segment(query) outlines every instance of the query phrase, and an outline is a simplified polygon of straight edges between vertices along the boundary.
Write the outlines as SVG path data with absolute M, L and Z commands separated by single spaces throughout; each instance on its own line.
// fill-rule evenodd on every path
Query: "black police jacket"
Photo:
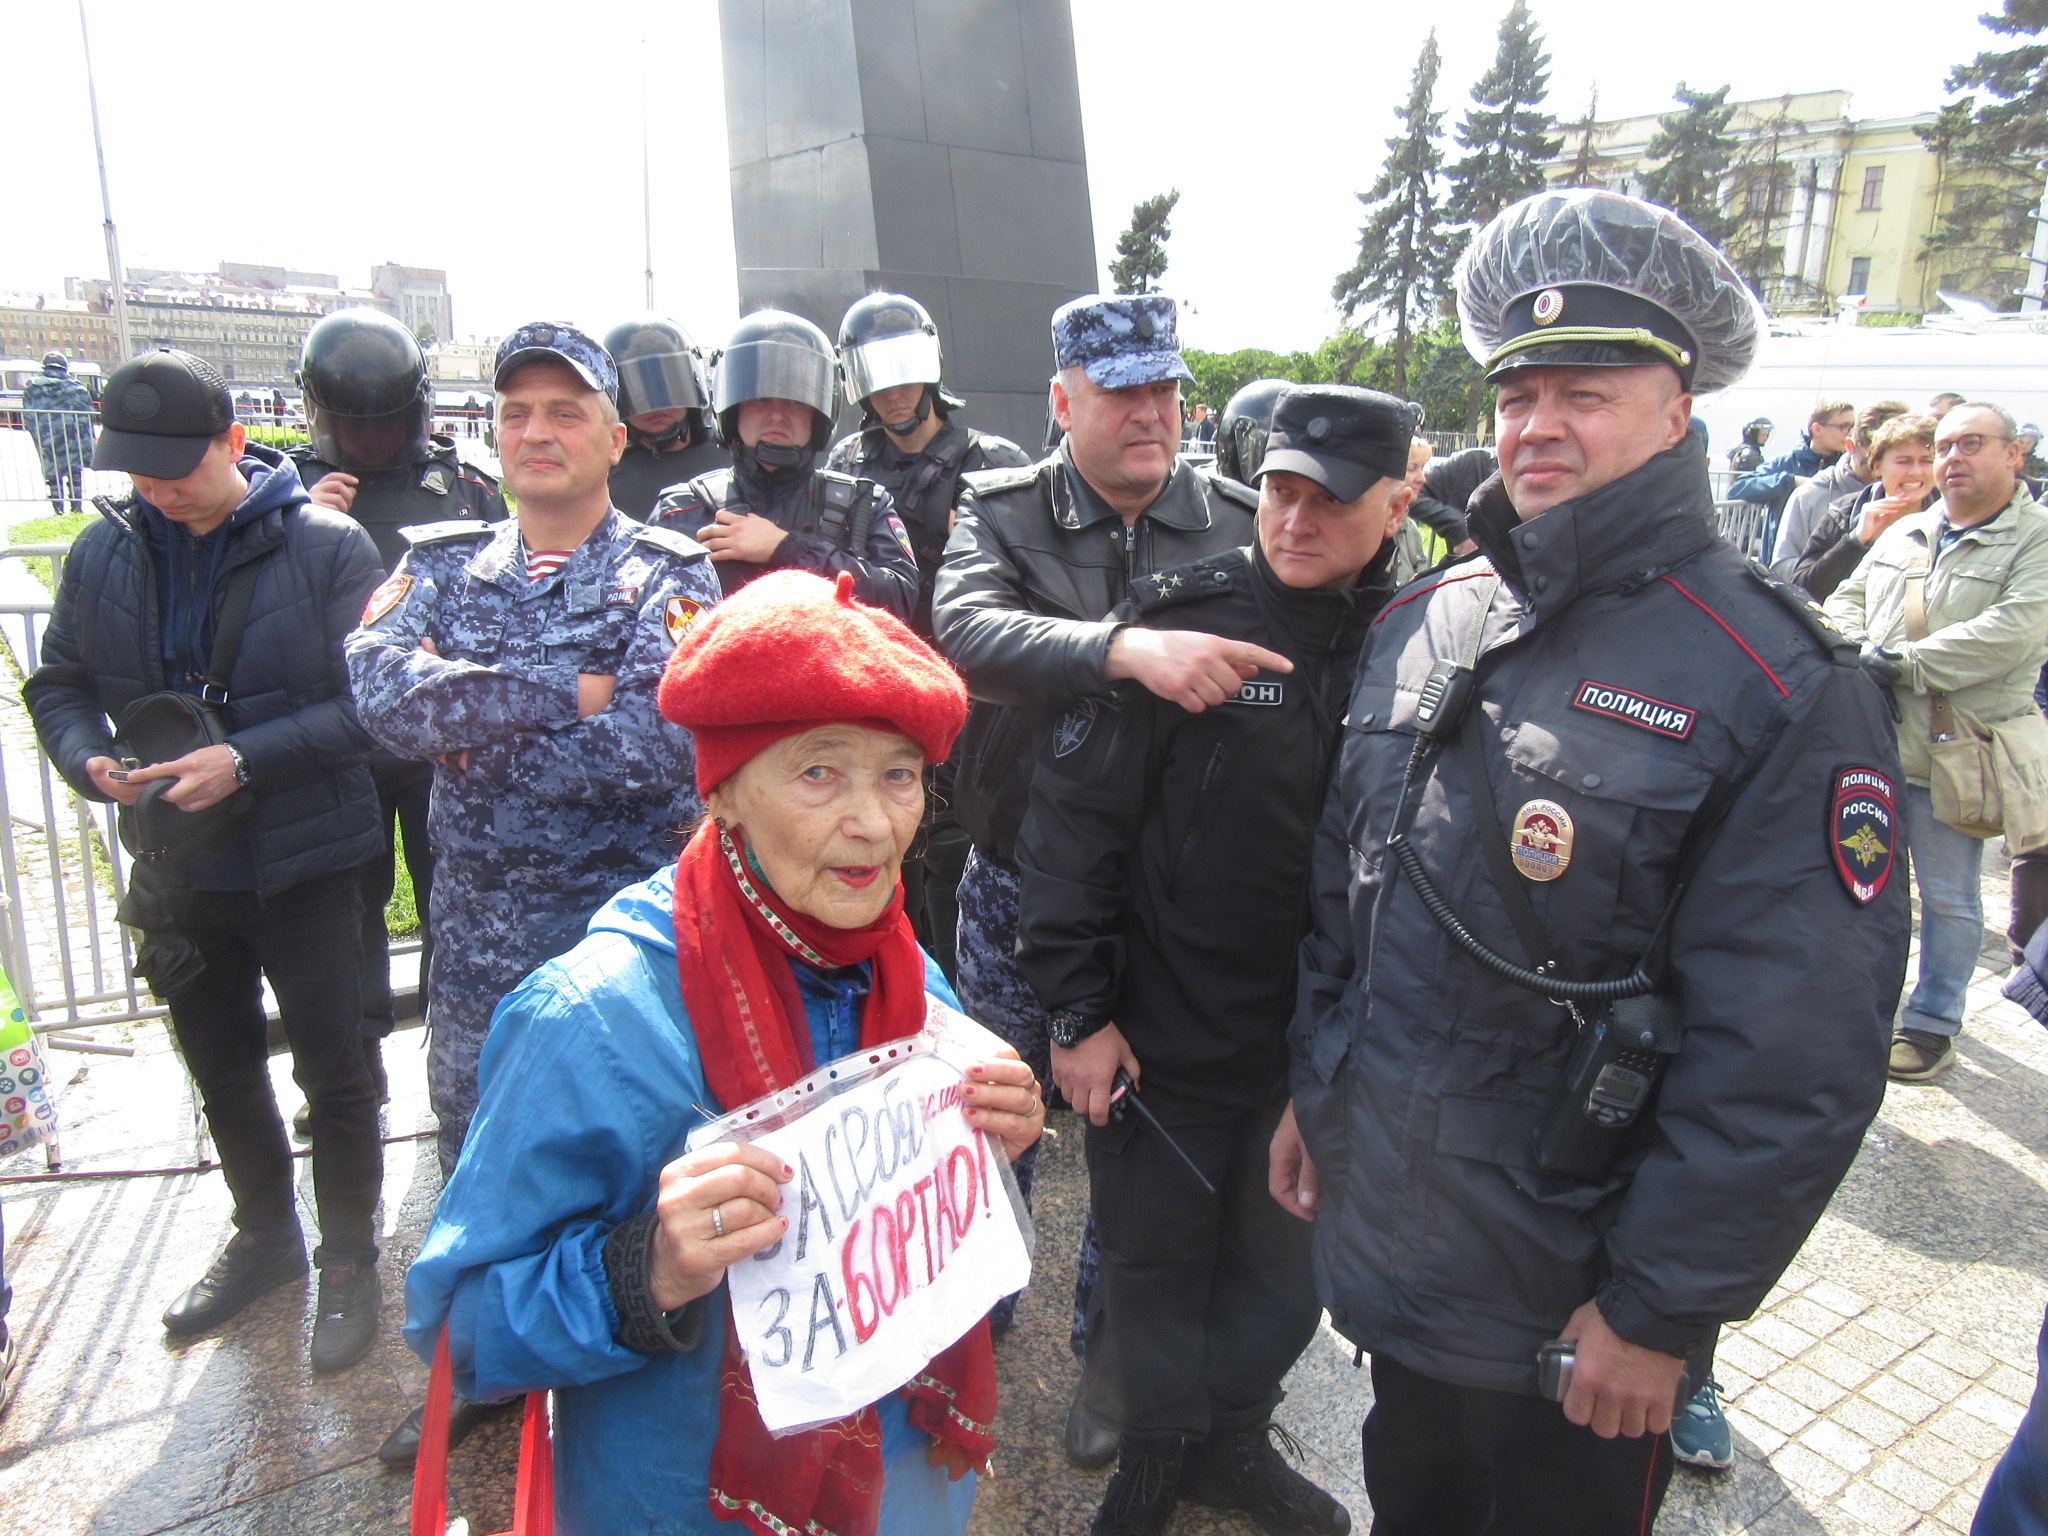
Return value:
M 663 492 L 649 521 L 693 537 L 722 510 L 760 515 L 789 532 L 766 565 L 730 560 L 715 563 L 725 595 L 772 569 L 804 569 L 833 579 L 841 570 L 854 574 L 856 598 L 909 620 L 917 596 L 918 578 L 907 535 L 888 492 L 873 482 L 832 471 L 797 467 L 770 474 L 738 462 Z
M 1434 571 L 1395 596 L 1370 629 L 1314 860 L 1315 909 L 1290 1036 L 1295 1113 L 1323 1182 L 1314 1243 L 1318 1291 L 1346 1338 L 1447 1383 L 1535 1393 L 1537 1350 L 1591 1297 L 1620 1337 L 1677 1356 L 1700 1348 L 1718 1324 L 1750 1315 L 1799 1248 L 1849 1166 L 1884 1093 L 1888 1035 L 1905 963 L 1908 927 L 1896 746 L 1882 698 L 1810 605 L 1715 534 L 1703 453 L 1684 443 L 1609 485 L 1520 524 L 1497 480 L 1474 497 L 1472 530 L 1486 556 Z M 1481 941 L 1509 959 L 1524 958 L 1477 839 L 1514 835 L 1529 868 L 1555 877 L 1523 883 L 1567 978 L 1620 978 L 1642 957 L 1671 893 L 1689 831 L 1727 805 L 1672 920 L 1665 982 L 1683 1017 L 1683 1043 L 1614 1174 L 1596 1183 L 1537 1168 L 1531 1146 L 1575 1039 L 1567 1011 L 1491 973 L 1452 944 L 1387 851 L 1389 828 L 1415 741 L 1418 692 L 1436 661 L 1461 654 L 1479 625 L 1477 694 L 1462 729 L 1479 731 L 1487 783 L 1470 783 L 1462 744 L 1446 749 L 1425 784 L 1411 838 L 1436 886 Z
M 632 518 L 647 521 L 663 491 L 731 464 L 730 454 L 723 445 L 700 433 L 684 448 L 661 453 L 636 440 L 630 441 L 618 464 L 611 469 L 609 480 L 612 504 Z M 694 535 L 695 529 L 684 529 L 685 533 Z
M 1194 714 L 1127 681 L 1108 698 L 1079 700 L 1060 716 L 1042 751 L 1016 853 L 1021 875 L 1019 968 L 1046 1007 L 1114 1020 L 1142 1066 L 1143 1087 L 1241 1108 L 1267 1104 L 1284 1077 L 1286 1025 L 1294 1002 L 1297 947 L 1306 928 L 1309 854 L 1365 627 L 1391 591 L 1391 543 L 1358 587 L 1343 591 L 1297 590 L 1278 581 L 1256 544 L 1137 581 L 1115 617 L 1156 628 L 1198 631 L 1252 642 L 1290 658 L 1293 672 L 1260 672 L 1229 702 Z
M 950 532 L 964 474 L 1029 465 L 1030 457 L 1017 445 L 1002 437 L 981 433 L 947 418 L 929 443 L 917 453 L 901 454 L 878 423 L 845 437 L 833 447 L 827 465 L 832 469 L 871 480 L 888 490 L 909 533 L 920 576 L 919 598 L 912 622 L 921 634 L 930 637 L 932 589 Z
M 509 513 L 496 478 L 461 459 L 452 438 L 438 435 L 430 438 L 427 458 L 398 468 L 357 475 L 358 485 L 349 515 L 369 532 L 387 572 L 393 569 L 409 547 L 400 530 L 442 521 L 473 518 L 488 522 L 502 521 Z M 311 446 L 303 445 L 288 451 L 307 490 L 337 468 L 321 459 Z
M 1035 465 L 968 476 L 933 596 L 937 646 L 962 673 L 974 702 L 956 756 L 956 815 L 982 855 L 1008 863 L 1029 796 L 1031 777 L 1051 722 L 1075 699 L 1107 699 L 1113 691 L 1103 672 L 1118 622 L 1108 617 L 1134 579 L 1247 544 L 1253 539 L 1256 494 L 1244 486 L 1179 460 L 1158 495 L 1128 529 L 1074 469 L 1064 445 Z

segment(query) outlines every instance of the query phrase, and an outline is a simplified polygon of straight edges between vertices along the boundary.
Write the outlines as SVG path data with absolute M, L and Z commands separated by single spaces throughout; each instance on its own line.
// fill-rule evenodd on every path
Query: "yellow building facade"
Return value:
M 1934 124 L 1934 113 L 1861 121 L 1852 116 L 1851 92 L 1827 91 L 1738 103 L 1729 131 L 1741 146 L 1720 194 L 1723 211 L 1744 217 L 1744 230 L 1730 243 L 1746 242 L 1752 250 L 1744 265 L 1760 278 L 1761 295 L 1774 313 L 1830 313 L 1847 300 L 1871 314 L 1937 309 L 1943 287 L 1999 306 L 2024 282 L 2026 251 L 2012 252 L 2010 263 L 1986 272 L 1944 252 L 1922 255 L 1956 188 L 1943 157 L 1930 150 L 1916 130 Z M 1594 184 L 1642 197 L 1657 116 L 1565 124 L 1563 152 L 1546 168 L 1552 185 Z

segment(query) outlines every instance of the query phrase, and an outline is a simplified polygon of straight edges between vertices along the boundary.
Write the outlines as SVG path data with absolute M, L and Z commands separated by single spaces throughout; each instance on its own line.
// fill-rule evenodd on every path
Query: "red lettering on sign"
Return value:
M 855 1270 L 854 1252 L 860 1224 L 857 1220 L 851 1226 L 842 1245 L 842 1274 L 845 1285 L 848 1310 L 853 1323 L 857 1343 L 865 1343 L 875 1332 L 880 1320 L 880 1309 L 876 1301 L 873 1280 Z M 861 1291 L 865 1286 L 869 1300 L 869 1308 L 864 1316 L 861 1306 Z

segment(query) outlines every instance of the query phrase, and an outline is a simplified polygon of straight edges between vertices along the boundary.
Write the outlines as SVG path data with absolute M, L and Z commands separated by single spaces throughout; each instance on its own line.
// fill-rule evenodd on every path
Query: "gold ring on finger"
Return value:
M 721 1239 L 727 1235 L 719 1207 L 715 1205 L 710 1210 L 710 1214 L 715 1236 Z

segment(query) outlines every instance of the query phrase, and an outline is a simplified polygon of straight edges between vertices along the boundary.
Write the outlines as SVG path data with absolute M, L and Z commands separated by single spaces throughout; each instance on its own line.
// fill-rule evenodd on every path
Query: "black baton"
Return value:
M 1180 1159 L 1209 1195 L 1215 1196 L 1217 1191 L 1193 1160 L 1165 1129 L 1140 1099 L 1135 1084 L 1124 1069 L 1119 1068 L 1114 1079 L 1111 1100 L 1111 1116 L 1119 1119 L 1125 1107 L 1136 1110 L 1145 1123 Z

